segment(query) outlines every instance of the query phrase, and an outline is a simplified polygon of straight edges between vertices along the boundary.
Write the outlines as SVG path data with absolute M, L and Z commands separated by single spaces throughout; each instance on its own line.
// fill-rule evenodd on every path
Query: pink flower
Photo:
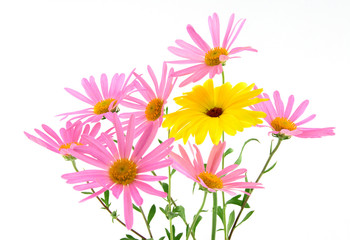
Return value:
M 101 86 L 102 94 L 95 82 L 95 78 L 91 76 L 89 80 L 85 78 L 82 79 L 82 85 L 86 93 L 87 97 L 80 93 L 74 90 L 69 88 L 64 89 L 73 96 L 86 103 L 93 107 L 82 110 L 66 113 L 61 114 L 57 116 L 64 116 L 62 120 L 70 115 L 78 115 L 70 119 L 78 119 L 80 120 L 86 118 L 85 122 L 96 122 L 102 119 L 106 113 L 110 112 L 114 112 L 118 111 L 118 104 L 121 104 L 126 95 L 128 95 L 134 88 L 133 84 L 127 85 L 133 72 L 133 70 L 125 81 L 125 74 L 115 74 L 112 79 L 110 86 L 108 88 L 108 80 L 106 75 L 102 73 L 100 81 Z
M 147 193 L 165 198 L 168 195 L 164 192 L 156 190 L 145 182 L 152 181 L 158 181 L 166 179 L 168 177 L 146 175 L 144 173 L 171 165 L 172 161 L 166 157 L 172 149 L 171 145 L 175 139 L 169 139 L 165 141 L 149 153 L 145 154 L 152 142 L 156 134 L 158 127 L 156 124 L 150 125 L 141 136 L 132 151 L 135 132 L 135 118 L 131 115 L 126 136 L 123 132 L 121 123 L 117 115 L 112 113 L 104 115 L 114 124 L 117 137 L 117 146 L 110 135 L 102 133 L 101 136 L 104 140 L 107 148 L 100 142 L 89 136 L 85 135 L 83 137 L 89 146 L 79 146 L 69 151 L 70 154 L 79 159 L 100 169 L 88 170 L 66 174 L 61 177 L 71 184 L 80 184 L 73 187 L 76 190 L 81 191 L 93 188 L 101 188 L 81 201 L 83 201 L 94 198 L 109 189 L 118 200 L 121 193 L 124 192 L 123 196 L 124 202 L 124 216 L 127 229 L 131 230 L 133 223 L 133 214 L 132 199 L 138 207 L 144 203 L 139 191 L 140 190 Z
M 179 144 L 179 148 L 181 156 L 173 152 L 170 153 L 170 157 L 174 160 L 172 167 L 194 181 L 198 183 L 205 188 L 207 188 L 210 192 L 221 191 L 225 192 L 231 195 L 236 195 L 235 191 L 247 193 L 243 190 L 246 188 L 262 188 L 261 183 L 245 182 L 236 182 L 240 179 L 245 178 L 246 169 L 236 169 L 239 165 L 234 164 L 224 168 L 223 170 L 217 171 L 221 162 L 226 143 L 221 143 L 213 146 L 209 156 L 206 168 L 205 168 L 201 154 L 197 146 L 192 144 L 196 151 L 195 155 L 191 147 L 191 151 L 194 159 L 192 163 L 184 148 Z
M 193 66 L 174 72 L 174 76 L 182 76 L 192 74 L 179 85 L 182 87 L 192 82 L 198 81 L 205 77 L 209 72 L 209 78 L 213 78 L 216 74 L 220 74 L 223 70 L 222 66 L 224 65 L 228 59 L 237 58 L 236 54 L 243 51 L 251 51 L 256 52 L 258 51 L 250 47 L 231 47 L 245 23 L 245 19 L 241 19 L 233 26 L 234 18 L 234 14 L 231 15 L 221 46 L 220 43 L 220 27 L 218 15 L 214 12 L 213 16 L 208 18 L 209 28 L 213 43 L 213 47 L 210 47 L 197 33 L 191 25 L 187 25 L 187 31 L 192 39 L 198 47 L 192 45 L 182 40 L 176 40 L 175 42 L 180 47 L 168 47 L 169 51 L 178 56 L 187 59 L 183 60 L 170 61 L 169 63 L 182 64 L 194 64 Z
M 149 75 L 153 82 L 155 91 L 148 84 L 141 75 L 134 73 L 136 77 L 137 81 L 134 82 L 135 87 L 145 100 L 146 101 L 130 96 L 130 95 L 125 98 L 122 104 L 127 107 L 131 108 L 136 110 L 133 112 L 119 114 L 120 118 L 124 118 L 129 119 L 131 115 L 135 115 L 135 125 L 137 126 L 135 134 L 137 136 L 144 131 L 146 127 L 154 122 L 160 127 L 163 119 L 164 107 L 171 92 L 176 82 L 173 77 L 169 77 L 173 74 L 173 68 L 171 68 L 168 75 L 167 67 L 166 63 L 163 63 L 163 68 L 161 80 L 159 85 L 156 77 L 151 67 L 149 66 L 147 67 Z M 123 125 L 127 124 L 128 121 L 124 121 Z
M 307 128 L 299 127 L 312 120 L 317 116 L 313 114 L 304 119 L 300 121 L 297 121 L 302 115 L 306 109 L 310 101 L 308 100 L 303 101 L 291 115 L 294 103 L 294 95 L 289 96 L 288 102 L 286 108 L 285 108 L 282 100 L 278 91 L 275 91 L 273 95 L 274 99 L 275 107 L 272 103 L 272 101 L 261 102 L 250 107 L 252 110 L 265 112 L 267 115 L 265 121 L 270 125 L 265 127 L 271 127 L 272 129 L 271 133 L 280 136 L 288 136 L 286 137 L 294 136 L 302 138 L 319 138 L 324 136 L 328 136 L 335 135 L 334 131 L 334 127 L 322 128 Z M 261 98 L 266 98 L 270 99 L 269 94 L 265 94 L 258 96 Z
M 72 149 L 77 146 L 86 144 L 85 140 L 81 136 L 84 134 L 91 137 L 95 137 L 99 131 L 101 124 L 99 123 L 95 124 L 90 132 L 90 127 L 87 123 L 85 126 L 79 121 L 72 123 L 69 120 L 66 124 L 66 128 L 61 128 L 59 132 L 61 136 L 59 136 L 48 126 L 43 124 L 42 127 L 46 133 L 43 132 L 37 129 L 34 130 L 41 138 L 36 137 L 24 131 L 24 133 L 29 139 L 38 144 L 52 151 L 60 154 L 69 159 L 71 157 L 67 151 L 67 149 Z

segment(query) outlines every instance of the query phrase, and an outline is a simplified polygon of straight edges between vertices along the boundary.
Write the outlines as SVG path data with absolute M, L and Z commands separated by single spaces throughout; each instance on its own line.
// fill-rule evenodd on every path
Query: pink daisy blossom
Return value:
M 168 177 L 147 175 L 145 173 L 168 166 L 172 164 L 172 160 L 166 157 L 172 149 L 173 138 L 165 141 L 149 153 L 145 154 L 152 142 L 157 132 L 158 126 L 155 124 L 149 125 L 139 139 L 132 152 L 135 133 L 135 119 L 133 114 L 130 119 L 126 135 L 123 132 L 121 123 L 117 115 L 111 113 L 105 115 L 114 125 L 116 131 L 117 141 L 117 145 L 113 140 L 111 136 L 103 133 L 101 135 L 104 140 L 106 147 L 100 142 L 89 136 L 85 135 L 83 137 L 89 146 L 78 146 L 68 152 L 78 159 L 79 159 L 100 169 L 88 170 L 66 174 L 62 176 L 70 184 L 80 184 L 73 187 L 76 190 L 81 191 L 93 188 L 101 188 L 83 200 L 84 201 L 93 198 L 108 190 L 118 199 L 122 192 L 124 192 L 123 196 L 124 204 L 124 215 L 126 227 L 130 230 L 133 224 L 133 212 L 132 199 L 138 206 L 142 205 L 143 201 L 139 191 L 140 190 L 149 194 L 165 198 L 168 194 L 155 189 L 144 182 L 165 180 Z
M 301 103 L 293 113 L 292 112 L 293 107 L 294 103 L 294 95 L 289 96 L 286 108 L 284 108 L 284 104 L 282 100 L 278 91 L 275 91 L 273 96 L 275 107 L 272 103 L 272 101 L 261 102 L 250 107 L 252 110 L 265 112 L 267 116 L 265 117 L 265 121 L 269 124 L 268 126 L 262 125 L 262 127 L 269 127 L 273 129 L 269 134 L 271 133 L 277 136 L 285 136 L 288 138 L 292 136 L 303 138 L 319 138 L 324 136 L 328 136 L 335 135 L 334 131 L 334 127 L 320 128 L 306 128 L 300 127 L 304 124 L 313 120 L 317 115 L 313 114 L 304 119 L 300 121 L 297 121 L 302 115 L 306 109 L 309 103 L 309 100 L 306 100 Z M 269 95 L 264 93 L 263 96 L 259 95 L 260 98 L 266 98 L 270 99 Z
M 181 156 L 173 152 L 170 153 L 170 157 L 174 160 L 172 167 L 183 174 L 187 177 L 196 182 L 211 192 L 222 191 L 232 195 L 236 195 L 235 191 L 246 193 L 243 189 L 250 188 L 248 189 L 257 188 L 263 188 L 260 183 L 248 182 L 237 182 L 237 180 L 245 178 L 246 169 L 235 169 L 239 166 L 235 164 L 225 167 L 223 170 L 217 171 L 222 159 L 222 157 L 226 144 L 225 142 L 217 144 L 219 145 L 214 145 L 210 153 L 206 167 L 204 165 L 202 156 L 197 146 L 192 144 L 196 151 L 195 155 L 192 148 L 193 159 L 192 163 L 184 148 L 179 144 L 179 148 Z
M 156 77 L 151 67 L 149 65 L 147 68 L 149 75 L 153 82 L 155 91 L 153 91 L 149 84 L 146 82 L 142 76 L 135 73 L 134 74 L 137 80 L 134 83 L 135 87 L 145 100 L 146 101 L 130 96 L 130 95 L 125 98 L 122 104 L 127 107 L 131 108 L 136 110 L 133 112 L 119 114 L 120 118 L 124 118 L 129 119 L 131 115 L 135 115 L 135 125 L 137 126 L 135 134 L 137 136 L 143 132 L 146 127 L 156 121 L 159 128 L 160 127 L 163 119 L 164 107 L 171 92 L 176 82 L 176 78 L 171 77 L 173 72 L 173 68 L 171 68 L 168 74 L 166 63 L 163 63 L 163 67 L 161 80 L 159 85 Z M 123 125 L 127 124 L 128 121 L 124 121 Z
M 39 138 L 34 136 L 24 131 L 24 133 L 29 139 L 38 144 L 52 151 L 60 154 L 64 157 L 69 160 L 71 157 L 67 151 L 68 149 L 72 149 L 77 146 L 86 144 L 85 140 L 81 137 L 83 134 L 91 137 L 95 137 L 100 130 L 101 124 L 99 123 L 95 124 L 91 130 L 89 124 L 84 125 L 80 120 L 74 123 L 68 121 L 66 124 L 66 128 L 61 128 L 59 132 L 60 137 L 56 132 L 46 125 L 43 124 L 42 127 L 45 133 L 37 129 L 34 131 L 41 137 Z
M 213 16 L 208 18 L 209 28 L 212 37 L 213 47 L 210 47 L 197 33 L 191 25 L 187 25 L 187 31 L 194 42 L 197 46 L 192 45 L 182 40 L 176 40 L 175 43 L 180 47 L 169 47 L 168 50 L 177 56 L 187 59 L 183 60 L 169 61 L 169 63 L 182 64 L 194 64 L 193 66 L 174 72 L 174 76 L 182 76 L 192 74 L 179 85 L 182 87 L 192 82 L 195 82 L 200 80 L 209 74 L 209 78 L 213 78 L 216 74 L 220 74 L 223 70 L 222 66 L 224 66 L 227 60 L 233 58 L 239 58 L 233 55 L 243 51 L 251 51 L 256 52 L 258 51 L 250 47 L 231 47 L 241 30 L 246 20 L 244 19 L 240 19 L 234 25 L 234 14 L 232 14 L 229 20 L 225 35 L 220 46 L 220 27 L 218 15 L 214 12 Z
M 80 93 L 74 90 L 69 88 L 64 89 L 73 96 L 86 103 L 93 107 L 82 110 L 66 113 L 61 114 L 57 116 L 64 116 L 62 120 L 71 115 L 78 115 L 70 119 L 78 119 L 80 120 L 86 118 L 85 122 L 97 122 L 103 118 L 106 113 L 110 112 L 114 112 L 118 111 L 118 105 L 121 104 L 126 95 L 128 95 L 134 88 L 133 84 L 128 84 L 131 77 L 134 71 L 133 70 L 125 81 L 125 74 L 115 74 L 113 77 L 109 87 L 108 86 L 108 80 L 106 75 L 104 74 L 101 75 L 100 83 L 102 92 L 102 94 L 97 85 L 93 76 L 91 76 L 88 81 L 85 77 L 82 80 L 82 85 L 86 93 L 87 97 Z

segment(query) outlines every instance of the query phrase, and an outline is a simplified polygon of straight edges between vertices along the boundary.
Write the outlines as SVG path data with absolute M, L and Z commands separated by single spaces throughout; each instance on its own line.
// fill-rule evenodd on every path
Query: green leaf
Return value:
M 199 215 L 196 221 L 193 226 L 193 232 L 197 231 L 196 230 L 197 225 L 198 225 L 202 218 L 203 217 Z
M 227 228 L 229 231 L 233 225 L 235 218 L 235 211 L 233 210 L 230 215 L 229 218 Z
M 133 204 L 133 209 L 141 213 L 141 212 L 140 208 Z
M 162 187 L 164 192 L 168 193 L 168 184 L 166 183 L 162 183 Z
M 159 239 L 160 240 L 164 240 L 165 238 L 165 236 L 164 236 Z
M 242 148 L 239 156 L 235 163 L 235 164 L 240 165 L 242 160 L 242 154 L 245 147 L 247 143 L 249 143 L 251 141 L 256 141 L 260 143 L 258 139 L 252 138 L 248 140 L 244 143 L 244 144 Z
M 274 168 L 277 163 L 277 160 L 271 167 L 263 172 L 263 174 L 264 174 L 270 171 Z
M 126 234 L 127 239 L 132 240 L 137 240 L 137 239 L 130 235 Z
M 154 204 L 153 204 L 151 208 L 150 209 L 150 210 L 148 214 L 147 220 L 149 224 L 150 224 L 150 223 L 154 216 L 156 212 L 156 208 Z
M 224 223 L 223 216 L 223 210 L 221 206 L 218 206 L 217 209 L 217 214 L 221 220 L 222 222 L 223 223 Z
M 83 194 L 94 194 L 91 192 L 80 192 Z
M 176 206 L 174 209 L 174 212 L 177 212 L 180 217 L 184 220 L 184 222 L 186 221 L 185 212 L 185 208 L 182 206 L 178 206 L 180 205 Z
M 170 237 L 170 233 L 168 229 L 164 229 L 166 230 L 166 234 L 169 240 L 172 239 Z
M 159 139 L 158 140 L 158 141 L 161 145 L 163 142 L 163 141 Z
M 234 151 L 233 150 L 232 148 L 228 148 L 223 155 L 223 157 L 225 157 Z
M 171 177 L 176 171 L 176 169 L 172 169 L 171 173 Z
M 240 195 L 238 195 L 234 197 L 227 201 L 226 204 L 232 204 L 240 206 L 244 205 L 243 204 L 243 200 L 238 199 L 242 196 Z M 248 202 L 245 206 L 245 208 L 250 208 L 250 205 L 249 207 Z
M 237 227 L 241 224 L 248 219 L 249 219 L 249 217 L 254 213 L 254 209 L 253 211 L 250 211 L 244 218 L 236 227 Z
M 103 201 L 108 207 L 109 203 L 109 190 L 108 190 L 104 192 L 104 198 L 102 198 Z
M 180 240 L 183 234 L 184 233 L 178 233 L 180 234 L 176 235 L 175 240 Z

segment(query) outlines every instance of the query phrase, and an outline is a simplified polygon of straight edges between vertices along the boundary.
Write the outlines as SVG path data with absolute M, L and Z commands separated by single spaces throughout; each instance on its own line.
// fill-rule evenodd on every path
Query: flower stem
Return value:
M 211 240 L 215 240 L 216 236 L 217 214 L 217 194 L 215 191 L 213 194 L 213 208 L 212 213 L 213 211 L 212 216 L 212 231 Z
M 103 208 L 107 211 L 112 215 L 113 213 L 105 203 L 101 200 L 99 196 L 96 196 L 96 199 L 102 204 Z M 133 229 L 129 230 L 138 236 L 143 240 L 147 240 L 146 238 L 139 233 Z M 77 168 L 75 160 L 71 160 L 73 167 L 77 173 L 78 172 L 79 172 L 78 168 Z M 116 220 L 125 227 L 126 227 L 126 224 L 119 219 L 118 217 L 114 217 L 115 221 Z M 94 189 L 91 189 L 91 192 L 94 193 L 95 193 Z
M 206 191 L 205 191 L 202 204 L 200 208 L 195 216 L 192 224 L 191 225 L 190 230 L 189 228 L 189 233 L 193 234 L 192 233 L 192 232 L 194 225 L 197 221 L 200 214 L 204 206 L 208 192 Z M 187 234 L 186 236 L 186 240 L 188 240 L 190 234 Z M 192 236 L 194 239 L 194 234 Z
M 141 206 L 139 206 L 139 207 L 141 211 L 141 213 L 142 215 L 146 225 L 151 239 L 153 239 L 153 238 L 150 227 L 149 223 L 146 218 L 143 210 Z
M 278 141 L 276 145 L 273 150 L 272 152 L 271 150 L 269 157 L 266 162 L 261 172 L 255 182 L 257 184 L 264 173 L 270 161 L 275 153 L 278 149 L 280 145 L 283 140 L 282 138 L 278 138 Z M 249 199 L 252 194 L 254 189 L 251 189 L 250 194 L 249 196 L 248 194 L 242 204 L 240 211 L 231 229 L 228 240 L 229 239 L 230 240 L 235 229 L 238 223 L 238 221 Z

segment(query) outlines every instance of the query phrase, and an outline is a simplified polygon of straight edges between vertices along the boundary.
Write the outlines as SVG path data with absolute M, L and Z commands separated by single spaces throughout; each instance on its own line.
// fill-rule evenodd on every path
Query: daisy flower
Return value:
M 135 125 L 137 126 L 135 135 L 137 136 L 144 131 L 145 128 L 150 124 L 154 122 L 160 127 L 163 119 L 164 107 L 171 92 L 177 80 L 170 76 L 173 74 L 173 68 L 170 69 L 168 74 L 166 63 L 163 63 L 163 67 L 161 80 L 159 85 L 156 77 L 151 67 L 149 65 L 147 68 L 149 75 L 153 82 L 155 91 L 153 91 L 150 85 L 146 82 L 142 76 L 135 73 L 134 74 L 137 80 L 138 81 L 134 81 L 135 87 L 146 101 L 131 96 L 127 96 L 124 100 L 122 104 L 127 107 L 134 109 L 136 111 L 129 113 L 125 113 L 119 114 L 120 118 L 124 118 L 129 119 L 131 115 L 135 115 Z M 127 124 L 126 120 L 123 125 Z
M 195 86 L 191 92 L 184 93 L 181 97 L 174 98 L 175 102 L 183 108 L 175 112 L 163 116 L 165 119 L 162 126 L 171 129 L 170 133 L 170 137 L 175 137 L 176 140 L 183 138 L 184 143 L 186 143 L 190 135 L 194 136 L 196 144 L 201 144 L 205 139 L 208 132 L 213 143 L 217 145 L 223 132 L 233 136 L 239 131 L 243 131 L 243 129 L 262 123 L 261 119 L 267 115 L 264 112 L 252 111 L 243 108 L 267 100 L 255 97 L 262 92 L 262 89 L 252 90 L 255 84 L 248 85 L 245 83 L 239 83 L 234 87 L 228 82 L 218 87 L 214 88 L 212 78 L 205 82 L 203 86 L 199 85 Z
M 87 170 L 66 174 L 62 176 L 70 184 L 80 184 L 73 187 L 76 190 L 81 191 L 93 188 L 100 188 L 96 192 L 81 201 L 87 200 L 98 196 L 109 189 L 117 199 L 123 191 L 124 209 L 124 215 L 126 227 L 130 230 L 133 224 L 133 212 L 132 199 L 138 206 L 142 205 L 143 201 L 139 191 L 165 198 L 167 193 L 155 189 L 145 182 L 165 180 L 168 177 L 147 175 L 144 173 L 168 166 L 172 164 L 172 160 L 166 157 L 172 149 L 171 145 L 175 139 L 169 139 L 165 141 L 149 153 L 145 154 L 152 142 L 157 132 L 158 126 L 155 124 L 149 125 L 141 136 L 133 149 L 133 144 L 135 133 L 135 120 L 133 115 L 130 119 L 126 135 L 123 132 L 121 123 L 117 115 L 111 113 L 105 116 L 112 122 L 116 131 L 117 145 L 113 140 L 111 136 L 103 133 L 100 135 L 104 139 L 105 145 L 89 136 L 85 135 L 83 137 L 89 146 L 78 146 L 68 152 L 78 159 L 79 159 L 98 168 L 93 170 Z
M 102 119 L 106 113 L 111 112 L 116 112 L 118 109 L 118 105 L 123 101 L 124 97 L 130 93 L 133 89 L 133 84 L 127 85 L 133 72 L 133 70 L 125 81 L 125 74 L 115 74 L 112 79 L 110 86 L 108 88 L 108 80 L 106 75 L 104 74 L 101 75 L 100 83 L 102 92 L 102 94 L 97 85 L 93 76 L 91 76 L 88 81 L 85 77 L 82 80 L 82 85 L 85 91 L 87 96 L 84 95 L 74 90 L 69 88 L 64 89 L 73 96 L 86 103 L 93 107 L 77 111 L 61 114 L 57 116 L 64 116 L 62 120 L 71 115 L 78 115 L 70 119 L 78 119 L 80 120 L 86 118 L 85 122 L 96 122 Z
M 221 141 L 218 145 L 214 145 L 211 150 L 206 167 L 204 165 L 202 156 L 197 146 L 193 143 L 196 153 L 196 155 L 191 147 L 191 151 L 193 156 L 193 161 L 191 161 L 187 153 L 183 147 L 179 144 L 180 155 L 173 152 L 170 153 L 170 157 L 174 160 L 172 167 L 190 179 L 196 182 L 211 192 L 222 191 L 232 195 L 236 195 L 236 191 L 247 193 L 243 189 L 250 188 L 248 189 L 257 188 L 262 188 L 261 183 L 247 182 L 238 182 L 236 181 L 245 178 L 246 169 L 237 169 L 238 165 L 234 164 L 226 167 L 223 170 L 217 171 L 221 162 L 226 143 Z
M 213 78 L 216 74 L 220 74 L 223 70 L 222 66 L 224 65 L 228 59 L 237 58 L 236 54 L 243 51 L 251 51 L 256 52 L 258 51 L 250 47 L 233 47 L 232 45 L 240 32 L 245 22 L 245 19 L 240 19 L 234 25 L 234 14 L 231 15 L 222 43 L 220 45 L 220 27 L 218 15 L 214 12 L 213 16 L 208 18 L 209 28 L 212 37 L 213 47 L 210 47 L 207 42 L 204 41 L 191 25 L 187 25 L 187 31 L 194 42 L 197 46 L 192 45 L 182 40 L 176 40 L 175 43 L 180 47 L 169 47 L 168 50 L 177 56 L 187 59 L 183 60 L 169 61 L 169 63 L 182 64 L 194 64 L 193 66 L 174 72 L 174 76 L 182 76 L 192 74 L 179 85 L 182 87 L 192 82 L 195 82 L 200 80 L 209 74 L 209 78 Z
M 285 109 L 284 104 L 282 100 L 278 91 L 275 91 L 273 96 L 274 100 L 275 106 L 273 105 L 271 101 L 263 102 L 256 104 L 250 108 L 257 111 L 262 111 L 266 113 L 265 121 L 270 125 L 265 127 L 271 127 L 273 131 L 269 132 L 277 136 L 285 136 L 288 138 L 292 136 L 303 138 L 319 138 L 324 136 L 328 136 L 335 135 L 334 131 L 334 127 L 322 128 L 306 128 L 300 127 L 304 124 L 313 120 L 317 115 L 313 114 L 300 121 L 299 119 L 302 115 L 306 109 L 309 103 L 309 100 L 306 100 L 301 103 L 293 113 L 292 112 L 293 107 L 294 103 L 294 96 L 290 95 Z M 270 99 L 269 95 L 264 93 L 263 96 L 258 96 Z
M 72 157 L 67 151 L 67 149 L 72 149 L 76 146 L 86 144 L 85 140 L 82 137 L 83 134 L 91 137 L 95 137 L 100 130 L 101 124 L 99 123 L 95 124 L 91 130 L 89 124 L 84 125 L 80 120 L 74 123 L 68 121 L 65 128 L 61 128 L 59 132 L 60 136 L 53 130 L 48 126 L 43 124 L 42 127 L 45 133 L 37 129 L 34 131 L 41 137 L 39 138 L 34 136 L 24 131 L 24 133 L 29 139 L 38 144 L 52 151 L 62 155 L 66 159 L 71 161 Z

